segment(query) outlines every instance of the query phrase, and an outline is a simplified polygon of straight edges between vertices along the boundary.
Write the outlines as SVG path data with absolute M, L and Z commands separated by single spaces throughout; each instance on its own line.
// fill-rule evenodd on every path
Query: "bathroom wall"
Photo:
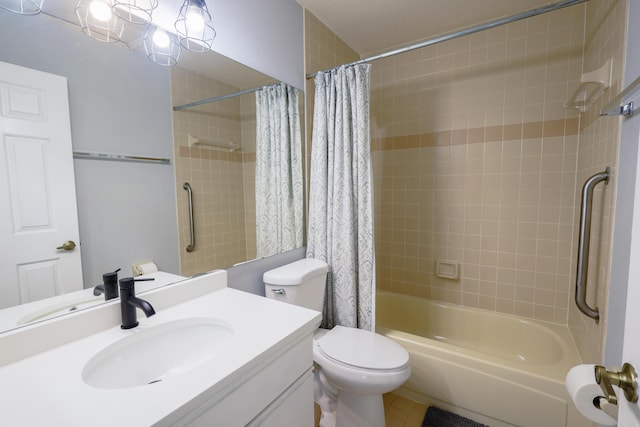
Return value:
M 614 180 L 607 187 L 597 187 L 594 205 L 588 300 L 591 306 L 599 305 L 605 320 L 609 285 L 618 134 L 618 118 L 598 118 L 598 109 L 620 90 L 627 1 L 593 0 L 587 3 L 373 63 L 372 70 L 372 141 L 375 183 L 377 278 L 379 288 L 569 325 L 584 361 L 600 361 L 606 320 L 598 324 L 578 313 L 574 303 L 577 233 L 581 185 L 590 175 L 611 166 Z M 309 12 L 305 12 L 306 62 L 307 74 L 358 59 L 356 54 Z M 612 85 L 583 114 L 563 107 L 584 72 L 599 68 L 609 57 L 613 59 Z M 436 259 L 460 261 L 460 280 L 449 280 L 435 277 Z M 307 133 L 310 142 L 314 84 L 307 80 Z
M 378 286 L 383 289 L 500 312 L 566 324 L 572 283 L 574 225 L 579 119 L 577 111 L 564 109 L 563 104 L 576 87 L 581 75 L 585 7 L 580 5 L 488 30 L 375 63 L 372 69 L 372 134 L 374 157 L 377 267 Z M 436 261 L 441 259 L 460 263 L 460 276 L 455 280 L 435 277 Z
M 571 276 L 576 163 L 579 122 L 577 111 L 564 109 L 562 104 L 576 86 L 582 70 L 584 6 L 577 6 L 373 63 L 371 104 L 376 226 L 377 285 L 383 289 L 556 322 L 567 323 Z M 307 73 L 359 59 L 351 50 L 307 11 L 305 21 Z M 460 280 L 445 280 L 434 276 L 436 259 L 460 262 Z M 309 79 L 306 94 L 311 95 L 314 87 Z M 311 120 L 312 103 L 308 102 L 307 120 Z
M 256 196 L 252 181 L 245 186 L 245 168 L 245 157 L 248 163 L 255 164 L 255 142 L 244 143 L 243 131 L 248 133 L 246 141 L 255 141 L 255 130 L 251 133 L 251 121 L 255 129 L 255 106 L 251 109 L 250 104 L 255 102 L 253 96 L 247 95 L 173 112 L 174 149 L 176 176 L 181 274 L 189 276 L 198 273 L 227 267 L 255 256 L 255 250 L 248 250 L 248 230 L 255 229 L 255 208 L 245 211 L 245 203 Z M 177 66 L 171 69 L 171 89 L 173 106 L 235 92 L 239 89 Z M 190 240 L 187 193 L 183 188 L 183 182 L 189 182 L 193 190 L 194 219 L 196 242 L 195 250 L 189 254 L 185 249 Z M 203 146 L 188 147 L 188 134 L 198 138 L 203 142 L 225 144 L 232 142 L 243 147 L 235 152 Z M 243 124 L 243 119 L 249 120 Z
M 294 0 L 237 0 L 235 1 L 221 1 L 208 4 L 212 17 L 214 27 L 217 33 L 212 49 L 225 56 L 300 89 L 304 89 L 303 13 L 303 8 Z
M 608 185 L 599 184 L 594 195 L 592 224 L 591 247 L 587 288 L 587 301 L 591 307 L 599 307 L 602 318 L 599 324 L 579 312 L 573 301 L 574 297 L 574 289 L 572 289 L 569 317 L 569 325 L 583 360 L 589 364 L 602 361 L 604 337 L 607 326 L 609 287 L 622 285 L 622 283 L 610 283 L 612 245 L 618 173 L 620 120 L 616 117 L 599 117 L 599 111 L 603 107 L 623 89 L 622 80 L 624 62 L 627 1 L 593 0 L 587 3 L 586 14 L 584 62 L 584 71 L 590 71 L 598 68 L 607 60 L 612 59 L 613 64 L 611 88 L 604 92 L 581 117 L 577 170 L 577 184 L 581 185 L 592 175 L 610 167 L 612 176 Z M 576 206 L 575 216 L 577 225 L 579 212 Z M 571 279 L 576 280 L 574 271 Z M 619 310 L 619 306 L 612 309 Z

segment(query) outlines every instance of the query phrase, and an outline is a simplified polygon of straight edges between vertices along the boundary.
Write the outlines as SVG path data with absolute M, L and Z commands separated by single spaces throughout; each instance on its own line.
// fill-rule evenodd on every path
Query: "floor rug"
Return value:
M 423 427 L 489 427 L 485 425 L 452 413 L 432 406 L 430 406 L 427 410 L 422 426 Z

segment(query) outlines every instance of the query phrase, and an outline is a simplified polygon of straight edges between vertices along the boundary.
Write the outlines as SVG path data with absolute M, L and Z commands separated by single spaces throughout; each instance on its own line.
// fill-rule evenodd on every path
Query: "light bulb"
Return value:
M 94 0 L 90 3 L 89 8 L 90 12 L 93 17 L 98 20 L 104 22 L 108 21 L 112 16 L 112 11 L 110 6 L 105 1 L 99 0 Z
M 153 37 L 153 41 L 156 46 L 160 48 L 165 48 L 169 45 L 170 41 L 168 34 L 164 31 L 160 29 L 158 29 L 154 32 Z
M 204 28 L 204 20 L 202 15 L 202 11 L 199 7 L 190 6 L 188 11 L 185 17 L 185 21 L 186 27 L 188 32 L 201 32 Z

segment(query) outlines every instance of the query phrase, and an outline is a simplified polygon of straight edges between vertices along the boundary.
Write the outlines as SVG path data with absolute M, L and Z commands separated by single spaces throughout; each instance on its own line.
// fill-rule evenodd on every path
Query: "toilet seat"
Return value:
M 407 367 L 409 360 L 407 351 L 398 344 L 384 336 L 366 330 L 337 326 L 317 340 L 317 346 L 322 355 L 332 361 L 357 369 L 380 371 L 396 371 Z

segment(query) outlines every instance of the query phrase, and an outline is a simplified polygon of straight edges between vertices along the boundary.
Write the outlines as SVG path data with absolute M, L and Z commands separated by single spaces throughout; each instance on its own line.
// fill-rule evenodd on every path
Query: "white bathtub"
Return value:
M 562 326 L 399 294 L 378 291 L 376 310 L 376 330 L 399 343 L 409 351 L 412 374 L 407 383 L 395 392 L 413 399 L 435 405 L 494 427 L 518 426 L 523 427 L 581 427 L 592 425 L 577 412 L 566 391 L 564 381 L 568 370 L 581 362 L 573 341 L 567 328 Z

